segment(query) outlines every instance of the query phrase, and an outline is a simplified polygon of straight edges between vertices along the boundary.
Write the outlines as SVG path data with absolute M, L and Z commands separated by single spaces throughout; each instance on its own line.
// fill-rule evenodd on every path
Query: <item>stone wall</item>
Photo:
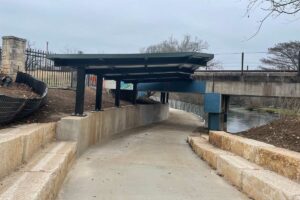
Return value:
M 112 136 L 123 131 L 133 128 L 150 124 L 164 120 L 168 118 L 169 110 L 169 104 L 152 104 L 150 105 L 126 106 L 118 108 L 108 108 L 103 111 L 99 112 L 89 112 L 86 117 L 81 117 L 71 116 L 63 118 L 58 123 L 56 132 L 56 136 L 57 140 L 70 140 L 78 142 L 78 155 L 82 154 L 89 146 L 100 142 L 111 137 Z
M 24 72 L 25 70 L 25 59 L 26 41 L 25 39 L 19 38 L 12 36 L 5 36 L 3 37 L 2 38 L 2 51 L 1 72 L 10 76 L 15 77 L 17 72 L 20 71 Z

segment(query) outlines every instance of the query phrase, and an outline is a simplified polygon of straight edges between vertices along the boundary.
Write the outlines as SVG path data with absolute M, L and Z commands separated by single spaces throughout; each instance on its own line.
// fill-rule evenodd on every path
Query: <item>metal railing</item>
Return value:
M 44 82 L 50 87 L 65 88 L 69 88 L 73 87 L 74 75 L 74 70 L 71 68 L 65 67 L 63 68 L 58 66 L 54 66 L 54 62 L 46 58 L 47 54 L 47 52 L 38 50 L 30 49 L 26 49 L 25 71 L 29 74 L 38 79 Z
M 238 73 L 242 76 L 247 73 L 251 73 L 270 72 L 274 73 L 278 72 L 291 73 L 297 73 L 298 76 L 300 76 L 300 50 L 298 53 L 298 59 L 295 61 L 298 61 L 298 64 L 294 66 L 290 66 L 290 67 L 286 69 L 282 68 L 275 68 L 276 66 L 275 65 L 273 69 L 271 68 L 264 67 L 260 66 L 261 62 L 260 60 L 258 64 L 257 58 L 253 58 L 253 54 L 265 54 L 265 58 L 266 57 L 268 56 L 268 52 L 252 52 L 230 53 L 216 53 L 215 55 L 215 59 L 218 60 L 222 57 L 225 62 L 226 63 L 220 62 L 222 63 L 215 62 L 217 63 L 215 67 L 206 67 L 196 70 L 196 72 L 214 72 L 218 73 L 221 72 Z

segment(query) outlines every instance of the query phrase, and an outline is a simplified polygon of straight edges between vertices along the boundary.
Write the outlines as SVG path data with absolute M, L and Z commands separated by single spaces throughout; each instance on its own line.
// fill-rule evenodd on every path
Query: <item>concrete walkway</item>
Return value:
M 164 200 L 168 199 L 173 200 L 179 199 L 224 200 L 230 200 L 247 199 L 245 196 L 219 176 L 203 161 L 197 157 L 186 142 L 186 138 L 197 126 L 201 125 L 199 118 L 191 114 L 181 111 L 172 109 L 168 120 L 164 122 L 128 131 L 103 144 L 91 148 L 79 158 L 69 174 L 59 195 L 58 199 L 63 200 L 90 200 L 99 199 L 103 200 L 114 199 L 126 200 L 159 199 Z

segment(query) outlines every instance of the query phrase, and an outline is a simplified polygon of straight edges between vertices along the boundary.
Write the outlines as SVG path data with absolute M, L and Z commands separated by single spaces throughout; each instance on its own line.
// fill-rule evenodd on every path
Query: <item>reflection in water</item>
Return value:
M 251 111 L 244 109 L 246 108 L 236 107 L 231 105 L 229 111 L 227 120 L 227 131 L 231 133 L 235 133 L 248 130 L 248 129 L 266 124 L 269 122 L 278 118 L 278 115 L 263 112 Z M 205 119 L 205 115 L 203 106 L 201 106 L 194 104 L 179 101 L 175 100 L 169 100 L 169 107 L 177 109 L 182 110 L 193 113 Z M 152 98 L 158 101 L 159 101 L 159 97 L 154 97 Z
M 243 108 L 230 106 L 231 107 L 228 114 L 227 131 L 232 133 L 236 133 L 242 131 L 248 130 L 248 129 L 266 124 L 271 121 L 278 118 L 278 115 L 274 114 L 267 113 L 254 111 L 249 111 Z

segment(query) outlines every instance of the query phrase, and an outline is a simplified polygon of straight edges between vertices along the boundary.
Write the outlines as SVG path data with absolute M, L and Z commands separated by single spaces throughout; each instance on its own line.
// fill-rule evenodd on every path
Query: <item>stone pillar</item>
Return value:
M 18 71 L 26 72 L 25 71 L 25 60 L 26 40 L 21 38 L 19 38 L 12 36 L 3 36 L 2 39 L 2 61 L 1 72 L 10 76 L 15 77 Z

